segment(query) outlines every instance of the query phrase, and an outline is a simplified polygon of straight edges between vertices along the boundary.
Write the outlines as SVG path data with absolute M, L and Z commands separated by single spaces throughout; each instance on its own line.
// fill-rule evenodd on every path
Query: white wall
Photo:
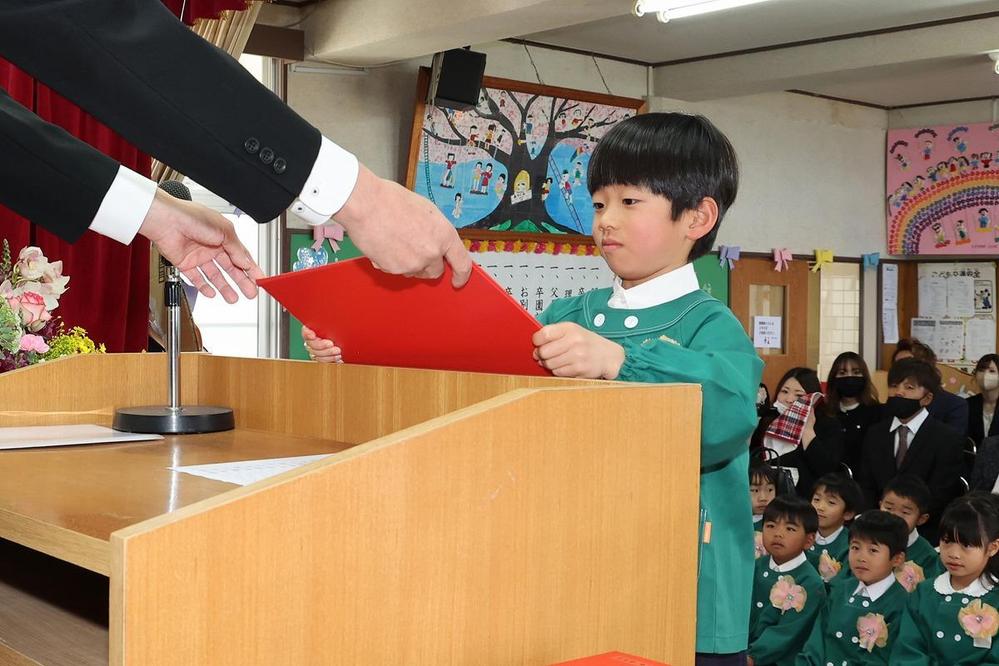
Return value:
M 994 122 L 999 118 L 999 107 L 991 100 L 981 100 L 970 102 L 964 102 L 893 110 L 888 113 L 889 128 L 906 128 L 939 125 L 954 123 L 971 123 Z

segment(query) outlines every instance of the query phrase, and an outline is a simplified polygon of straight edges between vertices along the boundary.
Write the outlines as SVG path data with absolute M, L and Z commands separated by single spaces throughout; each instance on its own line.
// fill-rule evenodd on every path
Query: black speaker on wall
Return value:
M 446 108 L 467 109 L 477 105 L 486 63 L 486 54 L 463 49 L 454 49 L 434 54 L 430 86 L 427 103 Z

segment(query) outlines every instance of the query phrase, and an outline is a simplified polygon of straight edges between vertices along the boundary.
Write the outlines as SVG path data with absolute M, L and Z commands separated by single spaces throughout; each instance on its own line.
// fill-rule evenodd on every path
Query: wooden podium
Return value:
M 183 402 L 234 407 L 237 429 L 228 433 L 174 437 L 157 442 L 0 452 L 0 664 L 172 666 L 177 665 L 539 666 L 617 649 L 680 666 L 694 664 L 700 400 L 698 386 L 659 386 L 190 355 L 183 356 Z M 164 360 L 159 354 L 77 356 L 0 376 L 0 425 L 109 424 L 115 407 L 164 403 Z M 172 466 L 326 453 L 336 455 L 244 488 L 169 470 Z

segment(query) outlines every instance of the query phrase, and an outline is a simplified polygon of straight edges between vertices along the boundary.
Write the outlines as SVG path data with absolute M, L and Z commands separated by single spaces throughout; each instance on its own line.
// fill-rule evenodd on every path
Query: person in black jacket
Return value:
M 999 477 L 999 436 L 991 436 L 985 438 L 978 447 L 973 469 L 969 483 L 970 489 L 999 493 L 999 489 L 996 488 Z
M 889 395 L 884 408 L 885 418 L 868 429 L 863 445 L 858 481 L 869 504 L 874 506 L 879 501 L 887 484 L 900 473 L 912 474 L 922 479 L 931 490 L 933 499 L 929 508 L 930 520 L 919 530 L 932 543 L 936 542 L 936 526 L 947 503 L 959 493 L 959 479 L 962 469 L 962 434 L 931 416 L 926 408 L 941 389 L 939 376 L 932 366 L 916 359 L 902 359 L 893 364 L 888 375 Z
M 842 352 L 833 362 L 827 379 L 826 392 L 826 414 L 838 419 L 844 430 L 844 451 L 843 460 L 855 475 L 860 465 L 862 444 L 868 428 L 875 423 L 881 420 L 881 406 L 866 363 L 860 355 L 855 352 Z
M 974 373 L 976 383 L 980 391 L 977 395 L 970 396 L 966 400 L 968 407 L 968 425 L 966 434 L 978 447 L 985 438 L 999 435 L 999 422 L 994 418 L 997 401 L 999 401 L 999 355 L 993 353 L 985 355 L 977 362 Z
M 940 389 L 934 396 L 928 408 L 929 414 L 938 420 L 950 426 L 961 434 L 966 433 L 968 426 L 968 405 L 964 399 L 948 391 L 941 385 Z M 929 364 L 939 376 L 939 372 L 936 367 L 937 359 L 932 349 L 915 338 L 905 338 L 898 341 L 892 357 L 892 363 L 907 358 L 915 358 Z
M 784 467 L 790 470 L 798 495 L 810 501 L 815 481 L 823 475 L 838 471 L 843 458 L 843 428 L 837 419 L 828 415 L 821 403 L 812 410 L 802 432 L 800 444 L 793 444 L 767 435 L 767 430 L 774 420 L 799 398 L 808 394 L 821 393 L 821 387 L 816 372 L 810 368 L 798 367 L 788 371 L 777 384 L 772 411 L 762 417 L 751 441 L 751 452 L 754 459 L 765 461 L 774 466 Z

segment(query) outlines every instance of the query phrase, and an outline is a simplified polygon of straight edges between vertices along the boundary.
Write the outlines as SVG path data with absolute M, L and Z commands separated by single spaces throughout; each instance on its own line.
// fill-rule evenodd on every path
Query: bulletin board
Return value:
M 994 262 L 957 262 L 939 263 L 919 263 L 917 276 L 918 314 L 910 319 L 910 335 L 931 346 L 940 362 L 969 372 L 982 355 L 996 352 L 996 318 L 995 303 L 996 271 Z

